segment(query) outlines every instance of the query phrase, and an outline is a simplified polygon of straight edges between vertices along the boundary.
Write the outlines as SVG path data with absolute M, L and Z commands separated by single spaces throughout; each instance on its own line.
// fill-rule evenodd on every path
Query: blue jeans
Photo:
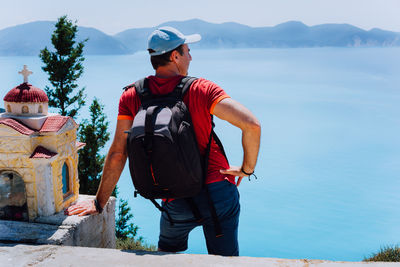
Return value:
M 173 252 L 183 251 L 187 249 L 188 236 L 191 230 L 198 226 L 202 226 L 206 242 L 208 253 L 210 254 L 226 256 L 239 256 L 238 237 L 238 228 L 240 208 L 239 199 L 239 194 L 236 186 L 227 181 L 222 181 L 207 185 L 217 213 L 222 230 L 223 237 L 216 237 L 213 220 L 209 208 L 207 195 L 204 188 L 199 194 L 193 198 L 204 220 L 200 223 L 197 222 L 189 205 L 184 199 L 173 200 L 167 204 L 163 202 L 163 207 L 168 211 L 174 223 L 172 227 L 165 212 L 162 213 L 160 221 L 160 234 L 158 246 L 162 251 Z

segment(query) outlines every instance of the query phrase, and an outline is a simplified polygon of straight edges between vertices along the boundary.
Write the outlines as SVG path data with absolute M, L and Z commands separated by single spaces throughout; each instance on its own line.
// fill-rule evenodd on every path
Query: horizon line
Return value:
M 369 31 L 375 29 L 397 33 L 400 33 L 400 32 L 385 29 L 377 27 L 372 27 L 371 29 L 367 29 L 348 23 L 341 23 L 337 22 L 333 23 L 323 23 L 311 25 L 307 25 L 307 24 L 299 20 L 289 20 L 270 26 L 252 26 L 234 21 L 218 22 L 211 22 L 203 19 L 195 18 L 183 20 L 171 20 L 163 22 L 155 26 L 139 27 L 132 27 L 124 29 L 112 34 L 106 32 L 94 26 L 80 25 L 78 20 L 73 21 L 78 27 L 91 28 L 98 30 L 107 35 L 112 36 L 116 35 L 127 30 L 138 29 L 155 28 L 163 24 L 173 22 L 185 22 L 194 20 L 198 20 L 204 22 L 212 24 L 220 25 L 228 23 L 233 23 L 244 26 L 252 28 L 265 28 L 269 27 L 273 28 L 279 25 L 291 22 L 298 22 L 303 24 L 308 27 L 311 27 L 323 25 L 349 25 L 360 29 L 365 31 Z M 15 27 L 27 24 L 38 22 L 57 22 L 54 20 L 41 20 L 37 20 L 26 22 L 14 25 L 3 27 L 0 31 L 2 31 L 6 29 Z

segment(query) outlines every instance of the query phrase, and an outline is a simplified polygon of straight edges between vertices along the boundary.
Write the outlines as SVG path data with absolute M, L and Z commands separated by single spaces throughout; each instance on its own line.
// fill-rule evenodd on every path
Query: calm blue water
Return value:
M 262 142 L 259 160 L 256 170 L 259 180 L 245 181 L 239 186 L 242 207 L 239 234 L 241 255 L 248 256 L 342 260 L 357 261 L 377 250 L 384 245 L 400 243 L 400 83 L 400 48 L 318 48 L 308 49 L 192 50 L 193 60 L 189 74 L 214 80 L 233 97 L 247 106 L 262 122 Z M 111 123 L 110 131 L 114 131 L 118 100 L 124 86 L 153 71 L 144 52 L 129 56 L 88 56 L 85 62 L 85 73 L 79 83 L 86 88 L 89 101 L 96 95 L 105 105 L 105 111 Z M 128 199 L 134 213 L 134 221 L 140 228 L 139 232 L 149 244 L 157 244 L 159 213 L 148 200 L 132 197 L 133 187 L 126 167 L 118 185 L 121 197 Z M 46 74 L 40 69 L 41 63 L 36 57 L 0 57 L 0 95 L 4 96 L 10 89 L 22 81 L 17 72 L 25 63 L 35 73 L 30 78 L 31 83 L 41 88 L 48 84 Z M 226 148 L 231 164 L 240 165 L 242 156 L 240 131 L 221 121 L 217 121 L 217 130 Z M 207 253 L 201 229 L 196 229 L 190 237 L 188 253 Z M 87 109 L 82 112 L 82 116 L 88 116 Z

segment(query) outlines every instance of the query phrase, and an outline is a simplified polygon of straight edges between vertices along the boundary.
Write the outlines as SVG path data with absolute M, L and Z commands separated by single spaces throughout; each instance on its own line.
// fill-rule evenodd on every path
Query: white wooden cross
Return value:
M 23 70 L 19 71 L 18 73 L 23 75 L 24 79 L 24 83 L 28 83 L 28 76 L 31 74 L 33 74 L 33 72 L 28 70 L 27 67 L 27 65 L 24 65 Z

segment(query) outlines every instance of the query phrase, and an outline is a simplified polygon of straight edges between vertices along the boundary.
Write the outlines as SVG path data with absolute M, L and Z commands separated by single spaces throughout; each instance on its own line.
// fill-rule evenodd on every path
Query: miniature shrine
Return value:
M 61 211 L 77 199 L 79 191 L 78 168 L 78 150 L 85 145 L 77 141 L 77 124 L 72 118 L 56 114 L 48 113 L 48 97 L 44 91 L 28 83 L 28 76 L 33 73 L 25 66 L 23 70 L 19 72 L 24 78 L 24 82 L 9 91 L 4 98 L 4 104 L 5 112 L 0 113 L 0 220 L 31 221 L 40 216 L 49 216 Z

